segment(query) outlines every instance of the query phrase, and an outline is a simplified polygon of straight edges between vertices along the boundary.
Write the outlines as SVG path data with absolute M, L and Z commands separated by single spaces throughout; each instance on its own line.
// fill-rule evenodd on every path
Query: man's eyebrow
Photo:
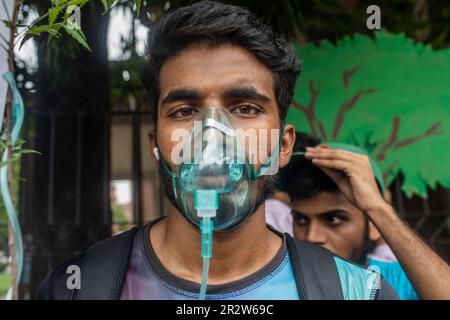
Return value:
M 294 209 L 291 209 L 291 214 L 294 215 L 298 215 L 302 216 L 307 217 L 307 215 L 301 212 Z
M 347 211 L 342 209 L 333 209 L 335 210 L 331 210 L 320 213 L 320 216 L 326 215 L 337 214 L 342 214 L 347 215 Z
M 342 209 L 335 209 L 333 210 L 325 211 L 318 214 L 318 216 L 321 216 L 333 214 L 347 214 L 347 211 L 346 211 Z M 297 210 L 293 209 L 292 208 L 291 213 L 294 215 L 299 215 L 307 217 L 309 216 Z
M 243 87 L 239 86 L 241 87 L 234 87 L 229 89 L 224 92 L 223 97 L 226 99 L 234 99 L 241 98 L 245 99 L 258 101 L 263 102 L 269 102 L 270 98 L 260 93 L 253 87 Z
M 200 96 L 200 95 L 197 90 L 186 88 L 178 88 L 180 89 L 176 89 L 169 91 L 165 98 L 161 101 L 161 105 L 177 101 L 186 100 L 198 100 Z

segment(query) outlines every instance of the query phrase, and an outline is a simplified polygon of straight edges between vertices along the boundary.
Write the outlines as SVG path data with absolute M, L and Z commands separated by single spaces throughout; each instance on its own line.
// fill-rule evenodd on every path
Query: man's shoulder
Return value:
M 396 291 L 401 299 L 412 300 L 416 300 L 420 299 L 409 280 L 406 274 L 401 265 L 398 261 L 382 261 L 372 258 L 368 260 L 369 268 L 375 270 L 381 274 L 386 280 Z
M 35 294 L 34 299 L 41 300 L 71 300 L 73 291 L 68 289 L 67 282 L 70 276 L 74 266 L 81 268 L 82 262 L 86 252 L 84 252 L 76 256 L 65 260 L 59 263 L 51 270 L 40 284 Z
M 345 300 L 355 300 L 353 299 L 361 300 L 397 300 L 398 296 L 390 284 L 386 282 L 381 273 L 371 268 L 360 265 L 338 256 L 334 256 L 334 258 L 338 271 Z
M 290 250 L 294 255 L 292 260 L 297 260 L 300 272 L 305 274 L 304 279 L 299 279 L 306 283 L 306 287 L 313 288 L 314 293 L 311 298 L 322 298 L 325 292 L 333 291 L 333 294 L 326 294 L 325 298 L 353 300 L 390 299 L 396 299 L 396 295 L 388 283 L 387 284 L 379 273 L 335 255 L 327 249 L 320 246 L 296 239 L 291 239 L 291 246 L 295 246 L 296 250 Z M 312 291 L 307 289 L 306 291 Z
M 134 237 L 138 229 L 133 228 L 129 230 L 114 236 L 95 243 L 81 254 L 57 264 L 41 283 L 35 295 L 35 299 L 66 300 L 74 299 L 76 294 L 82 291 L 86 292 L 91 291 L 99 293 L 102 287 L 105 292 L 108 290 L 115 290 L 101 284 L 108 284 L 114 281 L 122 282 L 128 263 Z M 75 271 L 74 267 L 78 269 L 81 277 L 81 290 L 72 289 L 66 284 Z

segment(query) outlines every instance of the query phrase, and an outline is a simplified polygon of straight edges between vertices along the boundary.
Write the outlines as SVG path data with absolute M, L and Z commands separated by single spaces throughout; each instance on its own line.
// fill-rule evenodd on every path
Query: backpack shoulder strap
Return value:
M 67 272 L 68 268 L 72 266 L 80 267 L 84 256 L 84 252 L 74 257 L 66 260 L 56 265 L 52 270 L 40 284 L 34 295 L 33 299 L 40 300 L 72 300 L 74 290 L 68 288 L 67 282 L 68 282 L 70 276 Z
M 95 244 L 87 250 L 80 267 L 81 275 L 81 289 L 75 290 L 72 299 L 79 300 L 115 300 L 119 299 L 123 287 L 130 258 L 135 235 L 138 229 L 134 228 L 110 238 L 99 242 Z
M 301 300 L 342 300 L 344 299 L 339 275 L 334 258 L 333 254 L 324 248 L 302 241 L 295 239 L 288 234 L 285 234 L 289 253 L 297 285 L 299 295 Z

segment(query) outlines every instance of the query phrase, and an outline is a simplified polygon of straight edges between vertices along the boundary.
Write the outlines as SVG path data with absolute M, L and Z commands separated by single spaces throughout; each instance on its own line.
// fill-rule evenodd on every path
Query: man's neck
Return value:
M 261 205 L 245 224 L 231 232 L 215 232 L 213 236 L 213 247 L 208 280 L 208 284 L 221 284 L 241 279 L 259 270 L 273 259 L 282 245 L 282 239 L 266 227 L 264 215 L 264 205 Z M 199 229 L 190 224 L 173 206 L 167 217 L 154 225 L 150 229 L 149 238 L 154 251 L 163 265 L 168 271 L 181 278 L 199 283 L 201 279 L 202 268 L 201 245 L 201 237 Z

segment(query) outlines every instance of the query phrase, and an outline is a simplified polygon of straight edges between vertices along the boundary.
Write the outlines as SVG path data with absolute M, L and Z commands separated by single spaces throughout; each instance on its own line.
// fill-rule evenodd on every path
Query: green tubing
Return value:
M 16 284 L 18 285 L 20 282 L 23 270 L 23 244 L 21 228 L 19 222 L 12 200 L 8 186 L 7 176 L 9 164 L 5 164 L 0 169 L 0 185 L 1 193 L 11 228 L 14 235 L 16 261 L 17 265 Z M 14 146 L 19 136 L 20 131 L 22 127 L 24 118 L 24 104 L 21 95 L 17 88 L 14 76 L 9 70 L 2 75 L 9 85 L 12 93 L 12 119 L 13 127 L 11 135 L 11 142 Z M 8 148 L 3 152 L 2 161 L 6 161 L 8 158 Z

